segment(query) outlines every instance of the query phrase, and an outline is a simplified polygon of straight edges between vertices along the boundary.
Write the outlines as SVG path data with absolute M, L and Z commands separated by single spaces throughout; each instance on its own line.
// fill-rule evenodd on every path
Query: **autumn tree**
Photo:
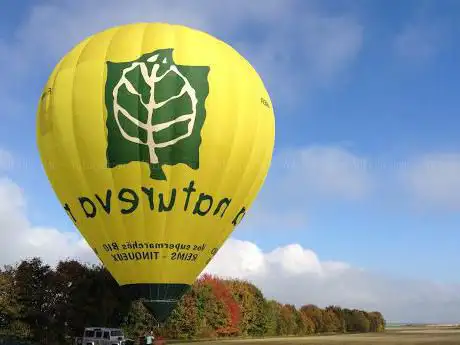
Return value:
M 278 325 L 278 334 L 281 335 L 292 335 L 296 333 L 297 327 L 296 316 L 294 310 L 296 309 L 289 305 L 282 305 L 281 309 L 280 310 L 280 317 Z
M 171 338 L 182 339 L 193 338 L 199 334 L 200 328 L 202 323 L 199 317 L 199 313 L 197 305 L 197 296 L 196 291 L 193 290 L 186 293 L 182 298 L 180 302 L 170 316 L 165 326 L 165 330 L 164 335 Z
M 311 304 L 307 305 L 305 305 L 301 307 L 301 312 L 305 314 L 309 319 L 311 319 L 314 325 L 314 331 L 315 333 L 319 333 L 322 331 L 323 327 L 323 313 L 321 309 L 315 305 Z
M 223 305 L 226 315 L 226 319 L 220 328 L 216 329 L 216 333 L 219 335 L 235 335 L 239 333 L 240 329 L 238 328 L 241 320 L 241 311 L 240 306 L 235 297 L 234 291 L 232 291 L 232 285 L 226 281 L 210 275 L 203 275 L 202 282 L 209 285 L 216 299 Z
M 205 335 L 210 337 L 215 336 L 220 332 L 224 331 L 231 326 L 232 318 L 230 314 L 230 309 L 220 295 L 221 293 L 220 289 L 222 288 L 218 282 L 217 282 L 213 276 L 205 275 L 196 282 L 193 288 L 196 293 L 198 313 L 201 320 L 201 332 Z
M 333 333 L 340 332 L 343 330 L 341 322 L 338 316 L 332 310 L 328 309 L 323 309 L 322 312 L 322 323 L 323 321 L 321 332 L 326 333 Z
M 236 301 L 241 309 L 240 314 L 241 312 L 240 328 L 241 334 L 252 336 L 261 336 L 266 333 L 267 325 L 266 326 L 267 320 L 264 313 L 265 309 L 265 299 L 261 291 L 253 284 L 246 281 L 238 280 L 229 280 L 227 283 Z
M 298 329 L 297 334 L 300 335 L 310 335 L 314 333 L 315 331 L 315 325 L 311 318 L 306 314 L 300 311 L 298 313 Z
M 337 321 L 336 320 L 337 323 L 335 332 L 343 333 L 347 330 L 345 317 L 343 309 L 339 306 L 332 305 L 325 308 L 326 311 L 334 313 Z
M 368 313 L 368 317 L 370 325 L 369 330 L 371 332 L 383 332 L 385 329 L 385 321 L 381 313 L 376 311 L 375 311 Z

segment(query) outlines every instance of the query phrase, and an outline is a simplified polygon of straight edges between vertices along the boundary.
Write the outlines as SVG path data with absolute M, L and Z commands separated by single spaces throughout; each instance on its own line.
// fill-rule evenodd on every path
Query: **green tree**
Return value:
M 187 339 L 193 338 L 198 335 L 199 331 L 200 331 L 201 321 L 198 316 L 197 299 L 195 291 L 190 291 L 183 296 L 177 307 L 172 313 L 166 324 L 166 335 L 169 337 L 179 339 Z
M 278 331 L 279 327 L 278 326 L 280 318 L 281 305 L 277 301 L 273 300 L 264 301 L 264 310 L 265 326 L 265 330 L 264 335 L 272 336 L 279 335 Z
M 53 303 L 56 297 L 52 288 L 52 279 L 53 273 L 50 266 L 43 264 L 40 258 L 33 258 L 33 259 L 21 262 L 17 267 L 15 271 L 14 278 L 15 284 L 14 289 L 19 306 L 18 321 L 26 324 L 30 327 L 31 339 L 38 342 L 49 342 L 48 335 L 54 338 L 52 333 L 53 315 Z
M 370 323 L 368 319 L 365 314 L 361 310 L 353 309 L 354 310 L 345 309 L 346 320 L 347 326 L 347 332 L 351 332 L 364 333 L 369 332 L 370 328 Z
M 0 270 L 0 334 L 11 336 L 21 339 L 27 339 L 31 337 L 31 331 L 29 325 L 25 322 L 20 320 L 20 305 L 17 298 L 14 283 L 14 269 L 10 266 L 6 266 L 4 270 Z
M 63 333 L 69 337 L 81 336 L 87 321 L 87 315 L 83 309 L 86 303 L 86 298 L 81 298 L 81 289 L 89 274 L 89 268 L 74 260 L 64 261 L 59 262 L 55 271 L 52 277 L 52 289 L 54 293 L 53 311 L 54 315 L 54 328 L 61 331 L 56 333 Z M 64 341 L 62 337 L 58 337 L 61 342 Z
M 131 303 L 130 309 L 121 326 L 128 337 L 132 339 L 138 339 L 149 331 L 153 329 L 157 326 L 155 321 L 153 317 L 145 307 L 141 300 L 136 300 Z

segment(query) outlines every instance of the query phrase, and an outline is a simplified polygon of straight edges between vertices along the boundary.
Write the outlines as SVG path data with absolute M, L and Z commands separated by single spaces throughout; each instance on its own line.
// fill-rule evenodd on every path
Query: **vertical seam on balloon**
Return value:
M 171 190 L 171 188 L 173 177 L 174 168 L 171 168 L 170 170 L 169 168 L 170 174 L 168 181 L 168 190 Z M 176 33 L 176 27 L 172 26 L 171 25 L 172 33 L 167 33 L 172 37 L 171 40 L 175 42 L 177 36 Z M 167 236 L 166 235 L 167 228 L 168 218 L 169 217 L 165 216 L 165 220 L 163 224 L 163 237 Z M 163 284 L 164 283 L 163 274 L 165 272 L 169 265 L 168 266 L 169 261 L 167 260 L 166 259 L 165 267 L 166 268 L 160 272 L 162 272 L 162 276 L 161 280 Z M 170 282 L 166 284 L 166 288 L 163 294 L 163 298 L 166 298 Z M 171 154 L 171 150 L 167 150 L 169 157 Z M 172 44 L 171 43 L 171 47 L 174 46 L 176 47 L 178 45 Z M 168 161 L 171 162 L 170 156 L 169 158 L 168 156 Z M 172 60 L 174 61 L 173 55 L 172 55 L 171 56 Z M 175 204 L 177 202 L 176 198 L 175 200 Z M 175 52 L 173 51 L 172 50 L 172 54 Z M 172 198 L 172 194 L 171 192 L 171 196 Z M 175 197 L 177 198 L 177 194 Z
M 226 161 L 230 161 L 235 152 L 234 145 L 238 136 L 237 125 L 239 116 L 237 116 L 235 122 L 234 130 L 232 132 L 233 134 L 230 143 L 230 148 L 228 156 Z M 227 177 L 228 173 L 229 165 L 225 165 L 225 166 L 221 172 L 219 182 L 215 188 L 216 194 L 214 195 L 218 196 Z M 205 242 L 209 242 L 209 239 L 218 238 L 219 235 L 214 232 L 210 232 L 204 239 Z M 231 69 L 227 68 L 226 71 L 228 82 L 228 75 L 230 78 L 234 77 L 234 73 L 229 73 Z M 239 110 L 240 106 L 240 102 L 236 102 L 235 113 L 240 114 Z M 198 273 L 198 276 L 204 271 L 209 264 L 208 262 Z M 220 93 L 212 93 L 212 97 L 216 98 L 220 98 Z M 211 92 L 211 87 L 209 87 L 207 101 Z M 227 85 L 232 85 L 232 89 L 234 89 L 233 83 L 229 82 Z M 222 224 L 222 229 L 226 228 L 226 224 Z M 208 114 L 205 106 L 206 115 L 208 116 Z M 220 55 L 222 50 L 218 50 Z M 219 104 L 219 103 L 216 99 L 216 103 Z M 210 82 L 208 85 L 211 86 Z M 209 72 L 212 73 L 212 71 Z
M 250 153 L 248 156 L 248 162 L 249 160 L 250 162 L 253 157 L 255 152 L 256 152 L 255 147 L 258 146 L 257 143 L 256 138 L 260 128 L 260 121 L 261 123 L 260 116 L 259 117 L 257 123 L 255 127 L 255 130 L 253 134 L 256 134 L 252 136 L 253 140 L 251 142 L 251 146 Z M 254 181 L 250 184 L 250 188 L 247 189 L 247 195 L 250 195 L 250 192 L 259 175 L 261 168 L 260 164 L 259 169 L 255 175 Z M 239 184 L 234 193 L 234 197 L 236 197 L 241 193 L 242 189 L 242 184 Z M 243 199 L 243 207 L 246 207 L 246 212 L 248 211 L 249 207 L 246 203 L 247 202 L 247 198 L 248 196 L 245 197 L 241 199 Z M 246 176 L 250 164 L 247 164 L 242 175 L 242 177 Z M 235 230 L 238 225 L 235 225 L 233 229 L 230 234 Z
M 200 153 L 202 151 L 203 143 L 203 129 L 205 126 L 209 113 L 207 112 L 206 103 L 208 102 L 209 96 L 210 85 L 209 80 L 209 72 L 207 76 L 206 75 L 207 81 L 208 91 L 203 103 L 203 124 L 198 132 L 200 141 L 197 149 L 198 151 L 198 172 L 202 164 Z M 185 231 L 184 234 L 185 235 L 181 243 L 190 243 L 194 239 L 193 232 L 189 231 Z M 179 299 L 185 294 L 180 292 L 184 289 L 181 289 L 177 286 L 175 286 L 175 292 L 179 291 Z M 179 284 L 189 285 L 193 285 L 193 282 L 187 281 L 182 280 Z M 189 276 L 190 271 L 195 270 L 189 268 L 185 270 L 187 266 L 183 264 L 184 270 L 188 274 L 183 274 Z M 203 34 L 198 31 L 198 32 L 192 29 L 192 31 L 186 33 L 186 35 L 193 34 Z M 192 49 L 196 49 L 196 51 L 201 52 L 200 47 L 196 46 Z M 181 40 L 182 36 L 178 35 L 179 36 L 175 36 L 175 40 Z M 176 25 L 179 29 L 183 29 L 184 27 L 180 25 Z M 186 45 L 182 45 L 180 41 L 176 46 L 188 46 Z M 204 64 L 199 64 L 201 68 Z M 200 271 L 196 273 L 199 275 Z M 197 182 L 200 183 L 200 181 Z
M 262 178 L 259 185 L 259 191 L 260 191 L 262 187 L 263 187 L 267 176 L 262 176 L 265 175 L 264 170 L 270 166 L 271 164 L 271 160 L 270 156 L 272 155 L 274 145 L 269 147 L 266 147 L 264 151 L 262 156 L 265 161 L 266 157 L 270 158 L 268 162 L 263 165 L 260 165 L 255 178 L 250 187 L 248 195 L 252 195 L 253 190 L 257 188 L 256 182 L 262 177 Z M 256 197 L 253 201 L 250 205 L 247 200 L 249 198 L 245 198 L 245 203 L 248 210 L 252 207 L 252 204 L 256 201 Z
M 234 127 L 233 136 L 231 142 L 229 155 L 227 156 L 228 161 L 231 161 L 231 157 L 235 154 L 235 143 L 240 129 L 240 120 L 242 115 L 241 106 L 241 101 L 239 101 L 234 104 L 236 109 L 235 113 L 238 114 L 235 118 L 233 129 Z M 215 239 L 215 245 L 220 249 L 221 244 L 222 240 L 221 238 L 227 227 L 224 223 L 218 231 L 209 234 L 207 239 L 211 238 Z M 219 195 L 219 192 L 224 184 L 228 177 L 228 171 L 229 167 L 227 164 L 222 172 L 219 184 L 216 188 L 216 195 Z M 230 74 L 230 80 L 235 79 L 235 72 L 229 73 L 230 71 L 227 67 L 226 71 L 229 76 Z M 238 186 L 232 196 L 232 199 L 235 199 L 239 188 Z M 248 169 L 249 164 L 246 165 L 243 171 L 243 177 Z M 235 91 L 234 83 L 230 82 L 229 83 Z M 205 270 L 207 264 L 200 273 Z M 234 231 L 232 230 L 228 235 L 229 235 Z M 238 92 L 242 91 L 238 88 Z
M 264 170 L 269 168 L 271 164 L 274 147 L 274 141 L 272 146 L 266 145 L 262 155 L 264 162 L 266 158 L 269 158 L 267 162 L 263 165 L 259 166 L 256 176 L 254 180 L 249 189 L 248 195 L 252 195 L 252 191 L 257 187 L 256 184 L 262 175 L 259 187 L 259 192 L 264 185 L 267 175 L 265 175 Z M 248 202 L 248 197 L 245 197 L 245 203 L 248 211 L 252 205 L 256 201 L 255 197 L 250 205 Z M 275 126 L 274 111 L 273 114 L 273 139 L 275 136 Z M 260 120 L 260 116 L 265 116 L 260 113 L 259 118 Z M 273 109 L 273 104 L 272 107 Z
M 122 31 L 122 27 L 118 27 L 113 30 L 113 33 L 108 42 L 105 53 L 103 62 L 104 64 L 104 70 L 107 70 L 107 62 L 110 49 L 114 41 L 117 34 Z M 101 118 L 103 125 L 104 129 L 107 125 L 107 119 L 104 119 L 104 109 L 106 109 L 105 99 L 106 85 L 107 81 L 108 73 L 106 73 L 105 83 L 103 85 L 103 90 L 102 95 L 103 99 L 102 101 Z M 116 186 L 113 170 L 115 167 L 109 168 L 110 174 L 112 178 L 111 179 L 112 188 L 115 192 L 115 184 Z M 116 221 L 117 229 L 121 229 L 124 234 L 124 238 L 126 238 L 127 231 L 126 226 L 123 226 L 120 227 Z M 125 219 L 122 217 L 122 221 L 124 225 L 125 225 Z M 108 140 L 106 143 L 106 151 L 108 144 Z M 107 109 L 107 118 L 109 115 Z M 130 281 L 127 283 L 132 283 L 130 278 Z M 105 158 L 108 159 L 108 157 Z
M 250 152 L 248 156 L 248 162 L 245 167 L 243 171 L 242 177 L 244 178 L 248 171 L 248 167 L 251 165 L 250 163 L 256 151 L 255 149 L 258 145 L 257 144 L 257 138 L 259 133 L 261 121 L 261 115 L 257 115 L 257 120 L 254 131 L 252 136 Z M 219 242 L 220 243 L 224 242 L 225 238 L 230 235 L 234 232 L 238 225 L 234 225 L 233 229 L 227 234 L 225 230 L 227 229 L 224 227 L 218 236 Z M 242 184 L 239 184 L 234 192 L 233 197 L 235 198 L 241 193 L 242 189 Z M 257 172 L 253 182 L 252 182 L 247 194 L 249 195 L 249 192 L 252 188 L 257 179 L 259 172 Z M 246 204 L 247 196 L 243 198 L 243 207 L 246 207 L 246 213 L 249 208 Z M 241 112 L 238 112 L 239 116 L 243 116 Z M 246 127 L 241 130 L 248 130 Z M 261 168 L 259 165 L 259 171 Z
M 264 170 L 264 166 L 259 165 L 259 169 L 255 175 L 255 177 L 248 190 L 252 191 L 260 176 Z M 253 135 L 252 138 L 253 138 L 252 142 L 251 151 L 249 155 L 249 162 L 254 155 L 256 144 L 256 139 L 259 135 Z M 258 118 L 256 126 L 256 133 L 259 134 L 259 132 L 261 121 L 261 117 L 264 115 L 259 112 Z M 219 235 L 219 243 L 222 243 L 225 239 L 227 235 L 224 229 Z M 258 75 L 254 68 L 250 64 L 247 60 L 245 60 L 250 70 L 257 76 Z M 248 196 L 244 198 L 244 204 L 243 204 L 246 208 L 247 213 L 251 205 L 246 204 L 248 200 Z M 241 190 L 241 183 L 234 194 L 234 198 L 238 195 Z M 235 225 L 233 229 L 228 235 L 229 236 L 234 232 L 238 225 Z M 243 174 L 243 177 L 247 172 L 249 164 L 247 164 Z M 263 185 L 264 180 L 260 182 L 260 189 Z M 257 195 L 253 198 L 253 203 L 256 199 Z M 264 152 L 265 156 L 269 152 Z M 249 191 L 248 195 L 252 195 Z
M 71 86 L 71 108 L 72 112 L 70 117 L 71 119 L 71 126 L 72 130 L 71 132 L 74 140 L 76 152 L 76 156 L 81 167 L 83 169 L 82 165 L 81 154 L 79 148 L 74 125 L 75 121 L 75 99 L 74 95 L 75 91 L 75 83 L 79 64 L 83 54 L 88 47 L 92 39 L 88 39 L 84 46 L 81 50 L 77 59 L 75 63 Z M 91 192 L 92 190 L 89 185 L 82 170 L 80 173 L 82 182 L 88 191 Z M 98 217 L 98 223 L 103 227 L 104 225 L 101 218 Z M 108 239 L 107 232 L 102 231 L 106 240 Z M 97 255 L 102 264 L 103 263 L 101 258 Z M 94 250 L 94 249 L 90 243 L 90 247 Z
M 142 234 L 143 232 L 143 238 L 146 239 L 147 224 L 147 220 L 145 207 L 144 202 L 141 201 L 142 209 L 143 229 Z M 140 55 L 142 55 L 144 51 L 144 45 L 146 30 L 148 24 L 145 24 L 142 32 L 141 39 Z M 139 175 L 141 187 L 141 189 L 144 184 L 144 180 L 142 170 L 142 164 L 138 164 L 139 170 Z M 138 151 L 139 163 L 141 160 L 141 145 L 138 145 Z M 138 137 L 141 138 L 140 133 L 141 126 L 137 126 L 138 130 Z M 138 114 L 139 112 L 139 108 L 141 104 L 141 101 L 138 97 Z M 139 79 L 138 82 L 139 84 Z
M 39 130 L 35 132 L 36 138 L 36 143 L 39 150 L 39 155 L 42 162 L 42 167 L 49 182 L 52 188 L 54 189 L 55 183 L 51 178 L 48 173 L 48 165 L 51 159 L 50 157 L 46 158 L 51 153 L 46 154 L 45 156 L 40 148 L 40 141 L 41 143 L 40 137 L 43 137 L 40 133 L 42 130 L 40 122 L 41 121 L 40 117 L 41 115 L 39 112 L 36 120 L 36 124 Z M 61 68 L 62 63 L 64 59 L 63 57 L 58 63 L 55 68 L 55 72 L 50 83 L 51 85 L 51 89 L 54 89 L 57 77 Z M 53 100 L 53 96 L 51 95 L 49 110 L 52 111 L 54 102 Z M 54 133 L 51 128 L 49 135 L 51 136 L 53 142 L 55 141 L 55 137 Z M 56 151 L 52 151 L 53 162 L 56 161 Z M 75 223 L 73 223 L 75 227 L 78 232 L 78 228 Z M 56 195 L 60 203 L 60 198 Z M 53 112 L 50 114 L 53 115 Z M 52 165 L 55 166 L 55 163 Z
M 49 86 L 50 96 L 50 100 L 49 109 L 52 109 L 53 101 L 53 96 L 52 91 L 54 88 L 56 81 L 58 73 L 60 70 L 64 58 L 62 58 L 58 63 L 55 68 L 55 71 L 52 76 L 52 80 L 51 78 L 46 82 L 45 86 L 46 88 L 48 84 Z M 39 117 L 43 116 L 39 112 L 39 116 L 37 119 L 38 123 L 40 126 L 40 132 L 44 131 L 40 124 L 41 118 Z M 50 128 L 50 133 L 52 130 L 52 128 Z
M 242 56 L 239 52 L 230 45 L 223 42 L 222 43 L 228 47 L 236 54 L 240 56 L 245 63 L 246 67 L 257 76 L 258 74 L 254 67 L 250 63 L 247 59 Z M 222 236 L 226 228 L 226 227 L 224 226 L 218 236 L 219 243 L 225 242 L 222 240 Z M 256 175 L 256 177 L 251 185 L 251 191 L 254 186 L 254 184 L 257 180 L 260 173 L 260 170 Z M 251 158 L 254 153 L 254 146 L 255 138 L 253 143 L 249 157 Z M 232 142 L 232 148 L 229 157 L 231 157 L 233 151 L 235 139 L 236 136 L 234 136 Z M 233 199 L 237 195 L 239 190 L 241 189 L 241 185 L 239 185 L 236 191 L 233 195 Z M 235 129 L 235 133 L 237 132 L 238 122 L 237 120 L 234 127 Z M 228 235 L 229 237 L 233 233 L 236 228 L 236 225 Z M 248 165 L 247 164 L 243 174 L 243 177 L 245 173 L 246 175 Z M 259 116 L 257 124 L 258 128 L 261 121 Z M 246 202 L 247 198 L 243 198 L 246 200 L 243 202 Z M 262 171 L 264 169 L 258 168 Z M 242 114 L 239 111 L 238 114 Z M 258 77 L 262 80 L 260 76 Z M 252 136 L 254 138 L 257 136 Z M 261 182 L 261 187 L 263 184 Z M 225 239 L 227 237 L 224 237 L 224 241 Z M 237 103 L 240 105 L 240 102 Z M 220 175 L 223 176 L 224 174 Z M 234 76 L 234 74 L 231 75 Z M 249 209 L 249 207 L 246 208 Z M 262 83 L 263 85 L 263 80 Z M 221 182 L 222 184 L 222 179 Z

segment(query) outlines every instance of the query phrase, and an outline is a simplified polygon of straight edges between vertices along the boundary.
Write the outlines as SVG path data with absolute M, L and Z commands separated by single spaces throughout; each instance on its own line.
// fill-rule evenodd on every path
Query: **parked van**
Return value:
M 116 328 L 92 327 L 87 327 L 84 331 L 83 337 L 76 338 L 75 345 L 125 345 L 132 344 L 133 341 L 125 338 L 124 334 L 122 329 Z

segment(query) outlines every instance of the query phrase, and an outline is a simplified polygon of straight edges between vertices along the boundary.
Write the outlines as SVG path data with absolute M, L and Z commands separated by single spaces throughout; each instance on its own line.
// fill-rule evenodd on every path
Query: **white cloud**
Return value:
M 275 164 L 278 164 L 274 168 L 282 177 L 280 185 L 280 190 L 292 191 L 305 196 L 336 198 L 350 200 L 360 199 L 367 196 L 372 191 L 373 183 L 372 176 L 367 168 L 367 160 L 343 148 L 336 146 L 310 146 L 305 148 L 295 149 L 291 149 L 283 151 L 275 158 Z
M 22 190 L 13 182 L 9 179 L 5 178 L 0 178 L 0 241 L 2 248 L 0 251 L 0 264 L 12 264 L 18 261 L 38 256 L 48 263 L 54 265 L 61 259 L 70 258 L 77 258 L 85 262 L 97 263 L 98 260 L 84 240 L 77 233 L 65 233 L 53 228 L 33 226 L 27 218 L 26 209 L 26 201 Z
M 19 28 L 11 35 L 13 43 L 0 42 L 0 56 L 8 57 L 8 69 L 2 73 L 15 73 L 14 85 L 10 84 L 0 86 L 10 96 L 21 86 L 24 78 L 28 78 L 28 82 L 44 78 L 40 75 L 45 65 L 48 72 L 60 57 L 80 41 L 90 35 L 113 26 L 132 22 L 157 21 L 187 25 L 211 33 L 236 47 L 256 68 L 268 83 L 269 91 L 278 95 L 278 100 L 303 99 L 308 88 L 330 80 L 356 58 L 362 43 L 362 28 L 357 19 L 346 13 L 330 15 L 310 3 L 300 6 L 298 2 L 266 0 L 262 5 L 257 2 L 238 0 L 223 3 L 210 0 L 199 0 L 192 2 L 169 0 L 154 1 L 140 0 L 127 2 L 123 1 L 98 1 L 82 0 L 77 2 L 64 0 L 64 1 L 33 5 L 27 18 Z
M 388 321 L 437 322 L 452 322 L 460 320 L 460 298 L 458 294 L 458 286 L 437 284 L 429 281 L 412 281 L 408 279 L 397 279 L 359 269 L 342 262 L 321 261 L 316 253 L 297 244 L 293 244 L 277 248 L 269 252 L 264 252 L 252 242 L 229 239 L 204 271 L 226 277 L 237 277 L 251 281 L 261 288 L 266 298 L 273 298 L 284 303 L 290 303 L 298 306 L 311 303 L 324 307 L 335 303 L 344 307 L 381 311 Z
M 435 154 L 428 154 L 417 157 L 410 161 L 407 165 L 407 169 L 401 172 L 400 176 L 404 184 L 418 206 L 433 206 L 456 211 L 460 209 L 460 154 L 454 153 L 437 153 Z

